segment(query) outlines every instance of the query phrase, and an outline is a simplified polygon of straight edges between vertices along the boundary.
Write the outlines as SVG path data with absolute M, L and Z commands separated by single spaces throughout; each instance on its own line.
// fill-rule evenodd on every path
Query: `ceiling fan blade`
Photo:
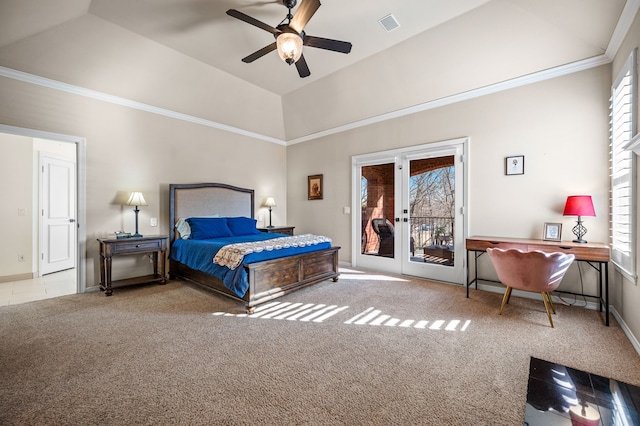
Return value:
M 301 55 L 297 62 L 295 62 L 296 67 L 298 71 L 300 77 L 303 78 L 307 77 L 311 74 L 303 54 Z
M 277 35 L 281 33 L 281 31 L 260 21 L 241 12 L 237 10 L 233 9 L 229 9 L 226 13 L 231 16 L 245 22 L 271 33 Z
M 305 35 L 304 37 L 303 44 L 306 46 L 328 50 L 346 54 L 351 52 L 352 44 L 348 42 Z
M 320 0 L 302 0 L 291 21 L 288 26 L 297 32 L 297 33 L 301 33 L 306 25 L 321 5 Z
M 253 53 L 242 59 L 242 61 L 246 63 L 250 63 L 273 51 L 277 49 L 277 45 L 276 42 L 273 43 Z

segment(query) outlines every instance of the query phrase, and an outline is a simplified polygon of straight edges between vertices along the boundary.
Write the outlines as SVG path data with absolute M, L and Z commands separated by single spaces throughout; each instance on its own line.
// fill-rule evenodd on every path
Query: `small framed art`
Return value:
M 524 156 L 510 156 L 505 158 L 505 175 L 519 175 L 524 174 Z
M 543 240 L 554 241 L 561 241 L 561 237 L 562 223 L 544 223 Z
M 313 175 L 308 176 L 308 200 L 319 200 L 323 199 L 323 174 Z

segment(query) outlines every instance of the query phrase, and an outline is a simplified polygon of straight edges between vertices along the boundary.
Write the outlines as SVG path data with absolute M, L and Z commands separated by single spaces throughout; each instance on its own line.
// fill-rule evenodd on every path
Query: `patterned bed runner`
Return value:
M 256 252 L 277 250 L 294 247 L 302 247 L 320 244 L 326 242 L 331 243 L 331 239 L 324 236 L 318 236 L 310 234 L 278 238 L 262 241 L 240 243 L 232 244 L 222 247 L 214 257 L 213 262 L 219 265 L 227 267 L 234 270 L 243 262 L 244 256 Z

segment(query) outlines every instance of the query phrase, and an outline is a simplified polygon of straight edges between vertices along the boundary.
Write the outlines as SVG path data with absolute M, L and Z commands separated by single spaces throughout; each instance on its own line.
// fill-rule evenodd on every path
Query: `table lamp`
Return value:
M 143 237 L 138 231 L 138 218 L 139 210 L 138 206 L 146 206 L 148 205 L 143 196 L 142 192 L 132 192 L 126 204 L 130 206 L 135 206 L 134 213 L 135 211 L 135 234 L 131 237 Z
M 584 216 L 595 216 L 595 212 L 591 196 L 585 195 L 576 195 L 574 196 L 568 196 L 564 210 L 563 216 L 578 216 L 577 225 L 573 227 L 572 232 L 578 237 L 572 242 L 581 243 L 588 243 L 583 238 L 587 231 L 583 224 L 581 217 Z
M 276 205 L 275 201 L 273 197 L 268 197 L 265 201 L 263 206 L 268 207 L 269 213 L 269 224 L 266 228 L 273 228 L 272 223 L 272 207 L 275 207 Z

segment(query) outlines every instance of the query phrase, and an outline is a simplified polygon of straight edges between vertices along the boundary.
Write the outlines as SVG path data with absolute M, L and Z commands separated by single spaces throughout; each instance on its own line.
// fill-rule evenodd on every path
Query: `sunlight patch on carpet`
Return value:
M 350 306 L 344 306 L 308 303 L 271 302 L 257 307 L 252 314 L 235 314 L 223 312 L 216 312 L 211 315 L 215 316 L 260 319 L 270 319 L 321 323 L 333 318 L 348 313 Z M 425 320 L 403 319 L 393 317 L 384 313 L 380 310 L 370 307 L 343 322 L 343 324 L 354 325 L 382 326 L 433 330 L 440 331 L 466 331 L 471 322 L 470 320 L 450 319 Z

